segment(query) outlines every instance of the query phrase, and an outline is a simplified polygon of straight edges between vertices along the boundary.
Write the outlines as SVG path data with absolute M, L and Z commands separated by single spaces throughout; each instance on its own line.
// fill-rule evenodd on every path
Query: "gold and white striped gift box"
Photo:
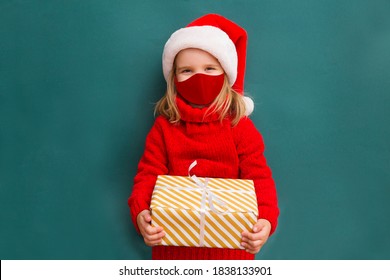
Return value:
M 229 248 L 242 248 L 240 244 L 242 231 L 250 231 L 257 220 L 258 213 L 257 202 L 252 180 L 205 178 L 163 175 L 158 177 L 152 197 L 151 205 L 152 219 L 152 225 L 163 227 L 166 235 L 160 245 Z

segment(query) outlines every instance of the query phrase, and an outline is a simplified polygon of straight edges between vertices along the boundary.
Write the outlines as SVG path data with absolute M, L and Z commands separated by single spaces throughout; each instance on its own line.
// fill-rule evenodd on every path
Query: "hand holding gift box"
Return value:
M 158 176 L 151 202 L 152 226 L 162 226 L 166 234 L 162 241 L 161 245 L 201 247 L 238 248 L 242 249 L 241 244 L 241 232 L 246 231 L 251 232 L 253 225 L 257 222 L 258 212 L 257 202 L 252 180 L 209 178 L 199 178 L 189 173 L 189 177 L 162 175 Z M 189 172 L 197 164 L 196 160 L 189 168 Z

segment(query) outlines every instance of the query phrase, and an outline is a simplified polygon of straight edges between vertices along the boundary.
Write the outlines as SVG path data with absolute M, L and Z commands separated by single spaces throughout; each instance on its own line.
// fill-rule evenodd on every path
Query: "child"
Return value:
M 243 96 L 243 90 L 247 39 L 245 30 L 222 16 L 211 14 L 202 17 L 172 34 L 165 46 L 163 54 L 163 71 L 167 84 L 166 94 L 156 105 L 155 112 L 158 116 L 146 139 L 145 150 L 138 167 L 131 196 L 128 201 L 133 222 L 137 230 L 143 237 L 146 244 L 152 247 L 152 259 L 254 259 L 254 255 L 258 252 L 276 228 L 279 213 L 275 185 L 263 154 L 264 148 L 262 137 L 248 116 L 253 109 L 253 100 Z M 149 210 L 153 190 L 158 175 L 167 175 L 188 176 L 188 166 L 196 159 L 198 163 L 190 172 L 200 177 L 253 179 L 257 198 L 259 213 L 258 221 L 253 227 L 253 232 L 242 232 L 242 245 L 246 250 L 234 249 L 194 247 L 158 246 L 165 234 L 163 227 L 151 227 L 151 214 Z

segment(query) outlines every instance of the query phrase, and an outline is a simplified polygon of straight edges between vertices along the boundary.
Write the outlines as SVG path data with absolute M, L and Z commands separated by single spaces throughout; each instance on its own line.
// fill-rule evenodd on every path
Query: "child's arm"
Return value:
M 263 138 L 249 118 L 244 118 L 233 129 L 233 133 L 235 140 L 240 163 L 239 162 L 240 172 L 240 178 L 253 180 L 257 198 L 259 214 L 259 220 L 264 219 L 270 223 L 271 227 L 269 236 L 271 235 L 276 229 L 279 212 L 276 189 L 271 170 L 267 164 L 264 154 L 264 145 Z
M 137 173 L 134 179 L 134 183 L 131 196 L 129 197 L 128 202 L 130 209 L 132 219 L 137 231 L 141 233 L 137 220 L 140 213 L 144 210 L 149 210 L 150 206 L 151 198 L 155 183 L 158 175 L 163 175 L 168 173 L 165 147 L 163 135 L 163 125 L 164 119 L 158 117 L 155 122 L 146 139 L 144 153 L 139 163 Z

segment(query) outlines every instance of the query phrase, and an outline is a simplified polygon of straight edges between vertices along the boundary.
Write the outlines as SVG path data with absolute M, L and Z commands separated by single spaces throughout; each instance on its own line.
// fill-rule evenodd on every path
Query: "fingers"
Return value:
M 147 226 L 143 235 L 145 244 L 149 246 L 154 246 L 160 244 L 162 241 L 162 239 L 165 235 L 165 233 L 161 227 L 153 227 L 149 225 L 148 228 Z
M 245 248 L 247 252 L 254 254 L 258 253 L 264 244 L 267 242 L 269 235 L 271 227 L 269 222 L 267 220 L 261 219 L 253 226 L 253 232 L 249 232 L 245 231 L 242 234 L 242 240 L 241 245 Z
M 145 235 L 153 236 L 158 234 L 162 232 L 163 230 L 163 228 L 158 226 L 159 227 L 154 227 L 149 224 L 148 224 L 144 227 L 144 231 Z
M 137 223 L 141 223 L 139 222 L 150 224 L 152 220 L 151 216 L 151 212 L 148 210 L 144 210 L 140 212 L 137 217 Z
M 152 219 L 151 218 L 150 212 L 148 211 L 149 212 L 144 212 L 146 213 L 142 216 L 144 220 L 146 223 L 150 223 Z
M 151 224 L 151 218 L 150 211 L 148 210 L 144 210 L 138 215 L 137 220 L 138 226 L 140 230 L 142 236 L 143 236 L 145 244 L 149 246 L 154 246 L 159 244 L 162 242 L 162 238 L 165 236 L 165 232 L 164 232 L 162 227 L 153 227 Z
M 262 247 L 265 243 L 267 239 L 265 236 L 262 236 L 258 234 L 252 234 L 247 232 L 243 232 L 241 246 L 245 248 L 245 249 L 248 253 L 255 254 L 259 252 Z

